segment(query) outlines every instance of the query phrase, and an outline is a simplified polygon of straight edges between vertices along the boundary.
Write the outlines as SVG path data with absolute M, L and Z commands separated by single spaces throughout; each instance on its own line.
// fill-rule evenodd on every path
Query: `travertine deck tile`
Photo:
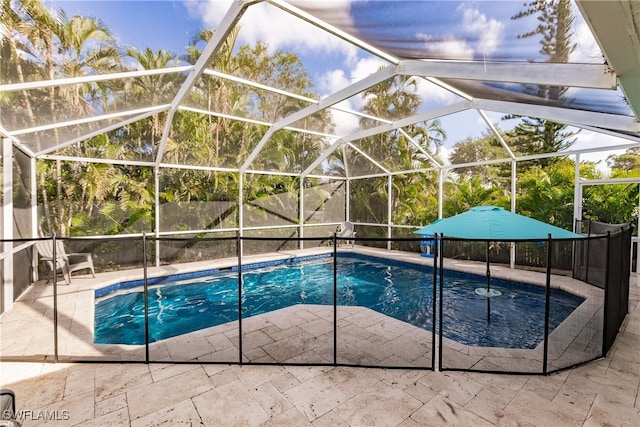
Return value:
M 94 416 L 98 418 L 110 413 L 124 409 L 127 410 L 128 415 L 128 404 L 125 393 L 95 403 L 94 408 Z
M 97 417 L 93 419 L 89 420 L 77 425 L 79 427 L 109 427 L 126 426 L 130 425 L 130 422 L 128 412 L 128 408 L 125 407 L 117 410 Z
M 640 410 L 638 407 L 632 408 L 624 404 L 617 400 L 616 395 L 607 395 L 602 393 L 597 395 L 590 409 L 585 421 L 584 426 L 586 427 L 610 425 L 614 424 L 622 426 L 635 426 L 640 425 Z
M 337 407 L 351 398 L 374 384 L 377 380 L 374 374 L 362 373 L 363 369 L 351 370 L 344 368 L 337 368 L 330 372 L 328 376 L 318 376 L 287 391 L 285 394 L 294 404 L 298 408 L 302 411 L 309 421 L 312 421 Z M 332 380 L 332 376 L 337 377 Z
M 488 421 L 497 425 L 502 425 L 505 418 L 504 410 L 514 397 L 516 393 L 512 390 L 493 386 L 484 386 L 463 408 L 479 416 Z
M 350 425 L 356 426 L 360 425 L 365 426 L 396 426 L 422 406 L 423 403 L 402 391 L 394 388 L 381 390 L 372 388 L 364 391 L 358 394 L 333 410 L 339 416 L 346 421 Z
M 564 426 L 581 425 L 585 419 L 585 415 L 578 415 L 571 411 L 562 404 L 556 403 L 538 395 L 535 391 L 523 391 L 517 393 L 513 400 L 507 406 L 504 411 L 506 415 L 513 419 L 518 421 L 529 422 L 536 425 L 547 426 L 552 426 L 557 425 Z
M 293 404 L 269 381 L 255 387 L 255 397 L 258 402 L 266 413 L 272 418 L 282 414 L 293 408 Z
M 187 399 L 172 405 L 162 408 L 162 409 L 131 421 L 131 427 L 173 426 L 179 427 L 181 426 L 188 427 L 201 426 L 201 418 L 191 399 Z
M 348 427 L 350 426 L 347 421 L 344 420 L 340 417 L 334 412 L 330 411 L 319 417 L 314 420 L 311 425 L 318 427 L 330 426 L 333 427 Z
M 476 426 L 480 427 L 485 426 L 493 426 L 493 424 L 480 416 L 464 409 L 464 408 L 442 396 L 436 396 L 421 407 L 411 415 L 411 418 L 420 425 L 427 426 Z
M 371 369 L 325 366 L 256 366 L 200 363 L 238 361 L 238 321 L 150 344 L 151 360 L 163 363 L 135 364 L 100 363 L 99 359 L 144 360 L 145 346 L 95 345 L 92 341 L 92 291 L 84 289 L 93 279 L 74 278 L 74 284 L 61 289 L 60 359 L 72 357 L 97 358 L 93 364 L 2 362 L 0 366 L 0 387 L 15 390 L 19 409 L 69 411 L 70 420 L 44 423 L 26 419 L 23 426 L 154 426 L 167 425 L 212 426 L 247 425 L 292 426 L 342 426 L 385 425 L 405 427 L 428 426 L 604 426 L 639 427 L 640 421 L 640 286 L 631 285 L 629 313 L 608 357 L 548 376 L 500 375 L 450 371 L 442 372 L 413 369 Z M 328 306 L 297 306 L 243 320 L 244 361 L 333 361 L 333 313 Z M 413 363 L 428 366 L 431 361 L 431 333 L 359 307 L 338 307 L 338 362 L 377 364 Z M 51 285 L 30 287 L 14 310 L 0 318 L 0 354 L 33 356 L 52 350 L 51 329 Z M 551 336 L 549 361 L 554 368 L 582 356 L 601 340 L 600 330 L 592 326 L 594 316 L 602 315 L 594 299 Z M 541 365 L 540 351 L 473 348 L 444 339 L 446 361 L 458 367 L 499 367 Z M 194 364 L 172 364 L 176 360 L 192 360 Z M 574 284 L 567 279 L 561 285 L 570 288 Z M 511 274 L 507 268 L 495 273 Z M 557 344 L 573 340 L 567 347 Z M 397 252 L 397 260 L 407 256 Z
M 269 415 L 263 410 L 261 406 L 243 384 L 239 381 L 235 381 L 201 394 L 194 396 L 192 400 L 205 426 L 233 426 L 237 425 L 244 426 L 257 426 L 263 424 L 269 419 Z
M 134 420 L 166 407 L 171 406 L 191 397 L 205 392 L 211 390 L 213 386 L 204 370 L 200 366 L 199 368 L 176 375 L 165 379 L 132 389 L 126 393 L 129 406 L 130 418 Z
M 119 394 L 126 393 L 127 391 L 154 383 L 148 366 L 143 364 L 127 364 L 121 365 L 115 364 L 110 366 L 109 371 L 114 371 L 110 374 L 97 374 L 95 380 L 95 393 L 96 401 L 99 401 L 110 398 Z
M 286 411 L 270 417 L 262 426 L 269 427 L 295 426 L 298 427 L 309 427 L 314 426 L 306 418 L 301 412 L 294 407 L 292 407 Z

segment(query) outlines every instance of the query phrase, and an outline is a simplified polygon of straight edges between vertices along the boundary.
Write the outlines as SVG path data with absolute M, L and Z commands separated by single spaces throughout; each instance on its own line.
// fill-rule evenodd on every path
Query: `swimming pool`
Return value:
M 544 339 L 545 287 L 492 279 L 491 288 L 501 291 L 501 296 L 491 298 L 491 322 L 487 322 L 487 298 L 477 294 L 475 289 L 486 285 L 484 277 L 446 270 L 444 274 L 443 336 L 468 345 L 513 348 L 534 348 Z M 432 329 L 433 283 L 433 270 L 429 267 L 354 254 L 339 255 L 337 261 L 338 273 L 337 306 L 363 306 L 427 330 Z M 235 271 L 215 272 L 203 277 L 174 277 L 169 284 L 164 280 L 149 289 L 149 341 L 153 342 L 233 321 L 238 320 L 238 277 Z M 333 305 L 333 257 L 325 256 L 298 262 L 288 262 L 259 268 L 243 267 L 243 286 L 242 305 L 243 319 L 297 304 Z M 95 324 L 95 343 L 145 344 L 143 293 L 140 288 L 113 295 L 107 293 L 122 286 L 96 291 Z M 563 291 L 551 289 L 550 332 L 562 322 L 584 299 Z

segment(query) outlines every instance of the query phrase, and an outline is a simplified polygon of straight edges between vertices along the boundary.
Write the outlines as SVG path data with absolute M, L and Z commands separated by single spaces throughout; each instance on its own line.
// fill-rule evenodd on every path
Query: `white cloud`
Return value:
M 342 69 L 336 69 L 326 73 L 320 77 L 319 82 L 320 90 L 327 95 L 335 92 L 349 85 L 352 82 Z M 353 115 L 330 109 L 335 126 L 335 134 L 341 136 L 351 133 L 358 128 L 358 118 Z M 352 100 L 345 100 L 335 106 L 342 108 L 352 110 L 354 107 Z
M 583 129 L 578 133 L 576 143 L 570 148 L 575 149 L 586 149 L 600 147 L 610 147 L 616 150 L 616 146 L 625 145 L 632 142 L 624 138 L 614 136 L 590 131 Z M 569 129 L 573 131 L 578 129 L 571 127 Z
M 350 84 L 350 79 L 345 75 L 345 71 L 342 69 L 335 69 L 327 72 L 322 75 L 318 80 L 318 87 L 321 93 L 328 94 L 332 93 Z
M 437 38 L 428 34 L 419 33 L 415 36 L 419 40 L 423 40 L 430 55 L 460 60 L 472 60 L 474 55 L 474 51 L 472 47 L 467 44 L 465 40 L 456 38 L 453 36 L 447 36 L 443 38 Z
M 435 103 L 444 105 L 453 103 L 461 100 L 462 99 L 452 92 L 442 88 L 430 82 L 423 79 L 417 79 L 417 92 L 421 98 L 423 103 Z
M 575 26 L 573 35 L 572 33 L 572 43 L 576 43 L 576 47 L 569 57 L 569 62 L 574 63 L 602 63 L 604 58 L 601 50 L 588 26 L 585 22 L 581 22 Z
M 318 87 L 322 96 L 326 96 L 352 84 L 378 71 L 381 66 L 388 66 L 386 62 L 374 57 L 362 58 L 353 63 L 350 68 L 338 68 L 325 72 L 318 80 Z
M 233 2 L 230 0 L 213 1 L 203 2 L 199 0 L 184 0 L 184 4 L 191 16 L 196 17 L 201 17 L 203 22 L 210 23 L 216 27 L 217 27 Z
M 335 134 L 341 137 L 349 135 L 355 132 L 359 129 L 359 122 L 360 118 L 356 115 L 345 113 L 341 111 L 335 110 L 331 110 L 332 118 L 334 122 L 335 126 Z M 352 109 L 348 102 L 338 103 L 337 106 L 338 108 Z
M 462 30 L 466 33 L 474 36 L 478 38 L 476 49 L 481 52 L 488 55 L 494 53 L 504 38 L 504 32 L 505 24 L 493 18 L 489 18 L 478 10 L 463 4 L 457 9 L 463 13 L 462 26 Z
M 424 41 L 427 51 L 433 56 L 459 60 L 473 60 L 477 54 L 490 55 L 496 51 L 504 38 L 505 24 L 493 18 L 489 18 L 477 9 L 465 4 L 461 4 L 456 11 L 461 14 L 462 18 L 458 28 L 461 33 L 471 36 L 471 42 L 461 37 L 451 34 L 436 36 L 424 33 L 417 33 L 416 38 Z
M 442 145 L 438 147 L 438 152 L 437 156 L 443 163 L 443 165 L 448 165 L 450 164 L 450 160 L 449 158 L 452 151 L 452 148 L 450 148 L 444 145 Z
M 348 58 L 354 57 L 357 53 L 357 48 L 334 36 L 278 8 L 265 3 L 258 3 L 248 7 L 239 22 L 240 30 L 238 37 L 240 44 L 253 44 L 258 40 L 267 41 L 272 51 L 294 49 L 302 53 L 317 52 L 340 52 Z M 203 2 L 196 0 L 186 0 L 187 8 L 193 16 L 200 16 L 205 25 L 213 29 L 217 28 L 233 2 L 226 0 L 211 0 Z M 348 9 L 343 12 L 336 12 L 334 8 L 343 9 L 348 7 L 349 1 L 331 1 L 326 7 L 330 5 L 334 13 L 345 13 L 348 17 Z
M 372 57 L 358 60 L 350 70 L 336 69 L 327 72 L 320 77 L 318 83 L 319 89 L 324 96 L 334 93 L 378 71 L 379 67 L 387 65 L 385 62 L 377 58 Z M 344 136 L 352 133 L 358 130 L 360 117 L 355 115 L 338 111 L 331 111 L 336 128 L 336 134 L 340 136 Z M 363 98 L 358 94 L 343 101 L 337 104 L 336 107 L 348 110 L 361 111 L 363 104 Z
M 342 69 L 334 69 L 325 73 L 319 78 L 318 85 L 322 98 L 336 92 L 378 71 L 381 66 L 387 66 L 385 62 L 372 56 L 371 58 L 361 59 L 356 62 L 351 69 L 346 70 Z M 362 105 L 362 101 L 361 96 L 357 95 L 347 100 L 350 108 L 359 109 Z
M 590 153 L 584 153 L 580 155 L 580 161 L 590 161 L 597 164 L 597 169 L 605 173 L 610 173 L 610 169 L 606 163 L 606 158 L 611 155 L 618 155 L 622 154 L 627 150 L 618 148 L 631 142 L 627 139 L 610 135 L 590 131 L 582 129 L 577 135 L 577 140 L 570 149 L 576 150 L 605 147 L 610 147 L 610 150 Z M 570 127 L 569 130 L 576 131 L 576 128 Z
M 357 81 L 362 79 L 378 71 L 381 67 L 385 67 L 389 65 L 388 63 L 376 57 L 369 57 L 367 58 L 359 59 L 354 65 L 350 71 L 353 81 Z

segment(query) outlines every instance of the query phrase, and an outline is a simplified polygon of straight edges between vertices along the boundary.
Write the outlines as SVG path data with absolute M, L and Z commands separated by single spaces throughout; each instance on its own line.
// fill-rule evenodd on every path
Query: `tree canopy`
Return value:
M 511 163 L 504 160 L 505 144 L 516 154 L 548 153 L 571 147 L 576 135 L 561 124 L 534 118 L 521 118 L 509 131 L 507 123 L 497 123 L 498 136 L 492 131 L 454 143 L 448 160 L 441 158 L 440 148 L 449 141 L 440 120 L 429 120 L 345 145 L 322 164 L 327 178 L 305 178 L 302 186 L 300 175 L 329 145 L 323 135 L 333 132 L 335 125 L 329 112 L 315 114 L 289 128 L 277 130 L 250 166 L 256 172 L 242 175 L 238 170 L 268 130 L 268 125 L 308 106 L 308 99 L 319 99 L 311 76 L 296 53 L 270 49 L 266 42 L 237 46 L 237 30 L 231 32 L 210 65 L 218 72 L 235 74 L 259 84 L 272 85 L 300 97 L 290 97 L 251 86 L 240 85 L 211 73 L 201 76 L 187 96 L 186 107 L 173 114 L 158 113 L 58 149 L 55 154 L 88 159 L 84 161 L 38 160 L 38 204 L 41 208 L 43 234 L 87 235 L 236 228 L 242 215 L 245 225 L 299 224 L 301 218 L 320 221 L 318 211 L 332 211 L 322 219 L 334 223 L 344 219 L 345 180 L 331 180 L 330 175 L 351 177 L 350 219 L 356 222 L 421 226 L 438 218 L 439 166 L 451 162 L 444 186 L 443 215 L 450 216 L 483 203 L 509 207 L 511 196 Z M 1 72 L 6 83 L 22 83 L 35 80 L 85 76 L 106 72 L 159 69 L 178 63 L 194 64 L 202 54 L 202 46 L 216 33 L 201 29 L 181 56 L 144 47 L 119 46 L 107 24 L 93 17 L 67 16 L 64 11 L 47 9 L 40 0 L 2 2 Z M 50 122 L 72 119 L 94 110 L 112 112 L 131 106 L 166 103 L 185 81 L 182 73 L 160 73 L 131 78 L 62 86 L 50 86 L 29 92 L 2 92 L 0 105 L 12 104 L 9 118 L 21 125 L 36 127 L 36 117 L 48 117 Z M 567 229 L 572 228 L 574 169 L 572 158 L 542 158 L 518 163 L 517 211 Z M 359 122 L 361 131 L 376 125 L 368 115 L 392 121 L 417 114 L 422 102 L 415 77 L 395 76 L 361 93 L 364 115 Z M 529 2 L 525 11 L 513 19 L 538 14 L 540 24 L 520 37 L 540 37 L 541 51 L 552 62 L 563 62 L 574 47 L 568 31 L 572 18 L 568 0 Z M 621 223 L 637 217 L 638 185 L 592 186 L 585 192 L 584 217 Z M 606 159 L 615 177 L 640 174 L 640 149 Z M 126 165 L 126 161 L 153 161 L 163 134 L 168 136 L 162 162 L 176 168 Z M 565 94 L 564 88 L 526 86 L 523 90 L 533 95 L 560 101 Z M 582 162 L 579 173 L 585 178 L 603 177 L 593 164 Z M 104 157 L 115 160 L 106 164 L 90 160 Z M 304 213 L 299 213 L 302 198 L 306 198 Z M 394 172 L 391 180 L 382 174 L 384 170 Z M 205 115 L 200 110 L 220 112 Z M 295 131 L 294 126 L 311 132 Z

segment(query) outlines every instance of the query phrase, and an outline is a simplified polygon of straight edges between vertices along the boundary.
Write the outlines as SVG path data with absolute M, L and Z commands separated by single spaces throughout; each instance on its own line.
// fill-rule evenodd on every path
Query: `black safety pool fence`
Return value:
M 76 239 L 47 238 L 30 241 L 49 244 L 52 262 L 32 262 L 39 277 L 1 318 L 4 338 L 14 333 L 30 336 L 29 344 L 4 347 L 2 361 L 189 363 L 346 366 L 534 374 L 546 374 L 605 357 L 628 310 L 629 269 L 622 254 L 629 254 L 631 227 L 623 227 L 605 234 L 577 239 L 548 239 L 540 241 L 473 241 L 440 236 L 396 238 L 360 237 L 345 239 L 332 235 L 319 237 L 275 236 L 257 233 L 246 237 L 234 232 L 207 236 Z M 78 262 L 79 253 L 90 260 L 100 279 L 88 282 L 86 277 L 71 276 L 71 285 L 63 284 L 64 272 Z M 22 319 L 33 316 L 27 327 L 13 333 L 14 317 Z M 519 250 L 530 253 L 526 266 L 516 262 Z M 419 247 L 415 252 L 380 249 L 391 247 Z M 469 252 L 451 256 L 451 247 L 470 248 Z M 566 267 L 566 253 L 572 254 L 573 266 Z M 27 252 L 16 254 L 15 259 L 24 260 Z M 505 250 L 510 254 L 511 264 L 505 261 Z M 486 259 L 477 261 L 483 249 Z

